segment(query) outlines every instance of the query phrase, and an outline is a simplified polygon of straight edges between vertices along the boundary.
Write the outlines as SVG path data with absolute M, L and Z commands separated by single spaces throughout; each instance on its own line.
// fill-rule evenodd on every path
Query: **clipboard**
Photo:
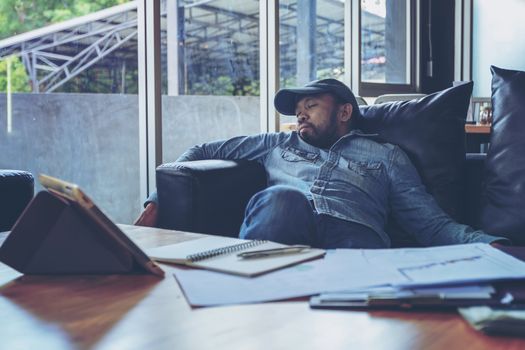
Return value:
M 350 310 L 369 309 L 385 309 L 408 310 L 416 309 L 435 310 L 451 310 L 460 307 L 486 306 L 502 308 L 525 307 L 525 286 L 522 281 L 497 281 L 488 285 L 492 290 L 488 296 L 466 297 L 454 296 L 454 294 L 440 293 L 419 294 L 403 291 L 399 294 L 393 293 L 376 293 L 372 292 L 366 293 L 350 293 L 348 298 L 337 296 L 333 296 L 329 293 L 321 294 L 310 298 L 309 304 L 311 308 L 316 309 Z
M 40 175 L 39 180 L 46 190 L 39 192 L 32 200 L 17 221 L 0 249 L 0 261 L 22 273 L 27 274 L 114 274 L 148 273 L 164 277 L 164 271 L 153 261 L 110 220 L 77 185 L 44 175 Z

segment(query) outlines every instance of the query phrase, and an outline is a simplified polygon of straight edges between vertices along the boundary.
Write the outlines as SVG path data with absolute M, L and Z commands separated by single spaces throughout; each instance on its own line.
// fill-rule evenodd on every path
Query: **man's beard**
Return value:
M 312 134 L 306 134 L 303 136 L 299 131 L 299 136 L 307 143 L 316 147 L 324 149 L 329 149 L 338 139 L 336 131 L 337 115 L 337 110 L 335 107 L 330 116 L 329 125 L 325 129 L 321 130 L 311 123 L 305 122 L 298 125 L 299 127 L 302 125 L 307 125 L 312 130 Z

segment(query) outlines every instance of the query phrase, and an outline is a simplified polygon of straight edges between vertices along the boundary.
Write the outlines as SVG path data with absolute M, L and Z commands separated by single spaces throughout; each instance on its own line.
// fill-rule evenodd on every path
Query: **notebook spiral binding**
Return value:
M 263 244 L 269 242 L 266 240 L 251 240 L 253 241 L 246 242 L 224 247 L 219 248 L 205 251 L 199 253 L 191 254 L 185 258 L 191 262 L 195 262 L 200 261 L 211 258 L 217 256 L 231 253 L 240 251 Z

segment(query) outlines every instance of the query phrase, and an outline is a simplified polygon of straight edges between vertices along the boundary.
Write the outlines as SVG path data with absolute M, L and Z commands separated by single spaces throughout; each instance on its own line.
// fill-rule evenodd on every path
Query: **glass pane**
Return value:
M 327 78 L 343 79 L 344 69 L 344 0 L 281 0 L 279 4 L 279 35 L 280 57 L 280 87 L 300 86 L 312 80 Z
M 312 80 L 327 78 L 332 78 L 343 80 L 344 74 L 344 0 L 281 0 L 279 4 L 279 36 L 280 58 L 279 68 L 280 72 L 280 88 L 301 86 Z M 281 129 L 286 128 L 296 120 L 292 117 L 281 116 Z
M 0 59 L 0 163 L 0 168 L 28 170 L 36 176 L 43 173 L 79 184 L 109 216 L 118 222 L 131 223 L 141 208 L 139 193 L 139 148 L 137 78 L 137 38 L 136 3 L 119 0 L 88 1 L 82 6 L 74 6 L 72 1 L 20 1 L 1 1 L 0 12 L 7 22 L 1 24 Z M 36 191 L 42 189 L 37 182 Z
M 191 0 L 166 0 L 162 4 L 163 125 L 163 162 L 174 161 L 188 148 L 200 143 L 260 132 L 259 53 L 259 0 L 213 0 L 209 1 Z
M 409 0 L 361 0 L 361 81 L 371 83 L 404 84 L 410 84 L 410 59 Z

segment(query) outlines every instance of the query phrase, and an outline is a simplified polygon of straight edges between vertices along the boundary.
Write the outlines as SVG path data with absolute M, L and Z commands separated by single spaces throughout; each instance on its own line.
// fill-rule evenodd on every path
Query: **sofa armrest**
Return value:
M 465 194 L 466 198 L 465 203 L 466 207 L 464 213 L 465 214 L 464 223 L 469 225 L 475 228 L 479 228 L 480 213 L 482 204 L 483 183 L 484 171 L 484 164 L 486 157 L 486 153 L 467 153 L 466 156 L 465 183 Z
M 10 230 L 13 225 L 32 198 L 34 194 L 34 179 L 31 173 L 23 171 L 11 170 L 0 170 L 0 232 L 3 231 Z
M 200 161 L 179 162 L 164 164 L 158 167 L 156 171 L 157 188 L 159 209 L 159 227 L 178 230 L 237 237 L 244 215 L 245 208 L 250 198 L 257 192 L 266 187 L 266 174 L 263 166 L 256 162 L 249 161 L 202 160 Z

